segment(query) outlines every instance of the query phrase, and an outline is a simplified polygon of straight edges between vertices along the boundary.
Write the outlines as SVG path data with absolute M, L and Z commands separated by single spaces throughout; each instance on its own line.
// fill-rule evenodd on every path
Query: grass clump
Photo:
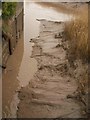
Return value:
M 79 13 L 76 17 L 75 15 L 75 19 L 71 21 L 66 23 L 65 28 L 65 33 L 66 41 L 67 39 L 69 43 L 68 54 L 68 59 L 70 63 L 70 64 L 76 62 L 74 61 L 80 59 L 81 63 L 81 64 L 79 64 L 77 66 L 76 70 L 79 70 L 80 74 L 79 72 L 79 75 L 77 71 L 78 89 L 79 97 L 78 97 L 82 102 L 83 104 L 84 102 L 85 107 L 84 109 L 87 115 L 87 107 L 88 101 L 87 103 L 88 98 L 87 100 L 88 90 L 88 69 L 87 64 L 89 60 L 90 62 L 90 50 L 88 48 L 89 45 L 88 42 L 89 44 L 88 40 L 89 42 L 88 35 L 88 14 L 87 10 L 84 9 L 81 13 L 81 16 Z M 84 65 L 86 66 L 84 69 Z M 82 63 L 86 63 L 84 64 L 82 64 Z M 83 68 L 83 73 L 82 71 Z
M 7 20 L 10 19 L 14 14 L 15 16 L 16 6 L 17 5 L 16 2 L 3 2 L 2 5 L 2 18 L 3 20 Z
M 66 23 L 65 27 L 65 31 L 66 39 L 70 41 L 69 51 L 69 55 L 74 57 L 71 57 L 74 59 L 79 58 L 86 61 L 88 58 L 88 14 L 85 13 L 85 14 L 81 16 L 81 15 L 74 19 L 74 20 L 67 23 Z M 90 59 L 90 56 L 89 57 Z

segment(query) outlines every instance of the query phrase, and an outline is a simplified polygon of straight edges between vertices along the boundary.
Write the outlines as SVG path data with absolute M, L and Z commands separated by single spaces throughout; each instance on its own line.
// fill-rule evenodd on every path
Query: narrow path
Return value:
M 10 110 L 10 106 L 14 96 L 19 85 L 17 78 L 20 65 L 22 60 L 23 54 L 23 41 L 24 43 L 23 38 L 23 36 L 19 39 L 13 54 L 9 57 L 6 68 L 3 72 L 2 77 L 2 102 L 3 100 L 2 107 L 3 117 L 10 117 L 12 113 Z
M 75 91 L 76 91 L 78 86 L 75 78 L 74 78 L 69 65 L 67 57 L 66 58 L 67 55 L 68 41 L 65 41 L 63 34 L 64 27 L 64 23 L 62 22 L 55 22 L 43 20 L 41 21 L 40 32 L 39 37 L 36 38 L 31 41 L 32 42 L 36 43 L 35 44 L 33 47 L 32 57 L 36 59 L 38 63 L 38 69 L 32 80 L 30 80 L 30 82 L 28 86 L 21 89 L 21 90 L 19 93 L 20 102 L 18 108 L 17 114 L 19 118 L 55 118 L 60 117 L 77 118 L 81 117 L 81 109 L 79 104 L 71 97 Z

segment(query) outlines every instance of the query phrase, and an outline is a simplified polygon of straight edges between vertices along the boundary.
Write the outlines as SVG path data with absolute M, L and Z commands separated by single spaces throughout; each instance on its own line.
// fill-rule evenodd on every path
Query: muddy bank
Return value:
M 17 117 L 20 118 L 56 118 L 60 117 L 65 118 L 79 118 L 83 117 L 83 109 L 81 101 L 76 99 L 77 95 L 78 84 L 78 80 L 77 79 L 81 72 L 81 70 L 76 63 L 73 68 L 70 64 L 67 57 L 68 43 L 69 42 L 65 40 L 64 35 L 64 23 L 62 22 L 55 22 L 51 21 L 41 20 L 40 28 L 40 32 L 38 37 L 34 39 L 31 39 L 31 42 L 34 42 L 33 51 L 32 50 L 32 55 L 31 57 L 36 59 L 38 64 L 38 70 L 30 81 L 28 86 L 22 88 L 19 92 L 19 96 L 20 102 L 18 106 Z M 79 72 L 77 74 L 77 70 L 78 68 Z
M 22 60 L 23 54 L 23 34 L 22 32 L 22 37 L 20 38 L 13 54 L 13 55 L 10 56 L 7 63 L 6 68 L 3 72 L 2 75 L 2 91 L 3 89 L 2 94 L 2 117 L 5 118 L 15 117 L 13 114 L 15 113 L 16 116 L 15 110 L 16 111 L 17 108 L 16 103 L 17 102 L 15 98 L 15 102 L 14 99 L 17 93 L 16 92 L 17 88 L 18 90 L 19 82 L 17 78 L 20 65 Z

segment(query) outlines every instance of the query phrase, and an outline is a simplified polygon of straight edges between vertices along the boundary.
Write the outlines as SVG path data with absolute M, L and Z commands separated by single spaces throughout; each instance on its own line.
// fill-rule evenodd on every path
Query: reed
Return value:
M 79 60 L 83 62 L 86 63 L 81 65 L 83 66 L 80 66 L 78 65 L 80 72 L 80 76 L 79 74 L 77 78 L 78 82 L 78 93 L 79 97 L 78 97 L 80 102 L 81 100 L 83 104 L 84 102 L 84 108 L 83 108 L 85 112 L 85 115 L 87 115 L 87 108 L 88 104 L 87 100 L 88 101 L 87 97 L 88 91 L 88 67 L 85 67 L 83 72 L 82 73 L 82 68 L 87 65 L 88 65 L 88 59 L 90 62 L 90 50 L 88 48 L 89 44 L 88 33 L 88 14 L 87 9 L 83 9 L 85 10 L 82 10 L 81 14 L 77 15 L 74 20 L 71 21 L 66 23 L 65 28 L 65 34 L 66 40 L 68 40 L 70 44 L 69 43 L 68 53 L 68 57 L 69 61 L 71 61 L 75 62 L 76 59 L 81 59 Z
M 88 54 L 89 56 L 90 51 L 88 51 L 88 15 L 87 11 L 83 11 L 85 12 L 81 12 L 84 14 L 79 15 L 73 20 L 67 23 L 66 22 L 65 29 L 65 33 L 66 39 L 70 41 L 70 45 L 69 50 L 70 55 L 73 55 L 75 60 L 75 58 L 79 58 L 83 60 L 87 60 L 88 58 Z M 90 59 L 90 56 L 89 57 Z

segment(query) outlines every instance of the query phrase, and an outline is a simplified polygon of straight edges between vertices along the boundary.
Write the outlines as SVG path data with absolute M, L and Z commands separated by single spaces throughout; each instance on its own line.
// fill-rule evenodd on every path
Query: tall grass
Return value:
M 66 39 L 70 41 L 70 43 L 69 52 L 70 56 L 74 56 L 71 58 L 77 59 L 75 58 L 79 58 L 83 60 L 87 60 L 88 58 L 88 52 L 89 54 L 88 49 L 88 15 L 87 11 L 83 11 L 82 14 L 82 15 L 77 16 L 74 20 L 67 23 L 66 23 L 65 27 L 65 31 Z M 90 59 L 90 56 L 89 57 Z
M 81 14 L 78 14 L 74 20 L 67 23 L 66 22 L 65 28 L 65 32 L 66 38 L 69 42 L 68 56 L 69 62 L 72 61 L 73 61 L 74 63 L 75 59 L 80 59 L 80 61 L 84 61 L 85 64 L 81 66 L 78 65 L 80 73 L 78 76 L 77 81 L 78 79 L 78 90 L 77 88 L 79 95 L 79 97 L 78 97 L 82 102 L 83 103 L 84 103 L 85 107 L 84 109 L 86 115 L 87 113 L 87 106 L 88 102 L 87 102 L 88 86 L 88 68 L 83 66 L 85 65 L 85 66 L 87 65 L 87 61 L 90 60 L 90 52 L 88 48 L 89 44 L 88 46 L 89 41 L 88 43 L 89 39 L 88 38 L 88 9 L 83 9 L 85 10 L 82 10 Z M 82 69 L 84 68 L 84 70 L 82 73 Z

